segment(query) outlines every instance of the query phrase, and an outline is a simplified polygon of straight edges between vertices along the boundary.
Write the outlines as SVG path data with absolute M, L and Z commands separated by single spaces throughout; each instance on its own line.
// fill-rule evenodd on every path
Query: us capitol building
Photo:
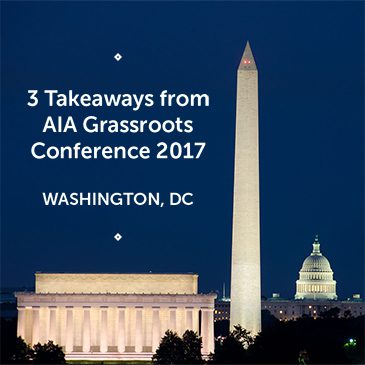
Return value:
M 313 245 L 312 253 L 305 259 L 299 272 L 299 278 L 296 282 L 296 293 L 294 299 L 287 299 L 281 298 L 279 293 L 273 293 L 272 297 L 261 301 L 261 310 L 267 310 L 274 316 L 280 320 L 291 320 L 305 316 L 309 316 L 315 318 L 324 312 L 332 308 L 336 308 L 340 309 L 339 316 L 360 316 L 365 314 L 365 304 L 359 294 L 353 294 L 352 298 L 342 301 L 338 299 L 336 292 L 336 282 L 333 278 L 334 274 L 329 261 L 321 252 L 318 236 L 316 236 Z M 230 299 L 223 296 L 224 297 L 216 301 L 215 314 L 215 321 L 226 320 L 230 320 Z
M 320 251 L 320 244 L 317 235 L 313 244 L 313 251 L 304 261 L 301 269 L 299 273 L 299 280 L 296 281 L 296 290 L 295 299 L 312 299 L 335 300 L 337 299 L 336 290 L 336 282 L 333 278 L 333 272 L 328 260 Z

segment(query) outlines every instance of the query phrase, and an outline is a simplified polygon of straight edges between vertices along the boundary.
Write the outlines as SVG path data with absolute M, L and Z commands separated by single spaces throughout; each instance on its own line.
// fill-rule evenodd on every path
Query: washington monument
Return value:
M 255 62 L 249 43 L 247 42 L 237 73 L 236 133 L 235 140 L 234 200 L 233 207 L 231 293 L 231 304 L 230 323 L 231 331 L 234 326 L 239 324 L 254 335 L 261 331 L 261 299 L 260 276 L 260 242 L 259 177 L 259 145 L 258 122 L 258 74 Z

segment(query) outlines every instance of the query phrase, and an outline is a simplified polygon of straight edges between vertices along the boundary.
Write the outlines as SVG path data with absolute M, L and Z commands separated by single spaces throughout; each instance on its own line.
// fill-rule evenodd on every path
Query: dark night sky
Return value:
M 223 282 L 229 283 L 230 271 L 236 71 L 246 40 L 250 40 L 259 70 L 260 108 L 262 293 L 269 296 L 274 290 L 286 297 L 294 296 L 296 279 L 303 260 L 311 251 L 314 234 L 319 233 L 323 252 L 330 260 L 338 285 L 338 296 L 345 297 L 357 291 L 364 295 L 364 106 L 364 2 L 193 3 L 41 2 L 2 2 L 2 107 L 1 122 L 2 174 L 1 261 L 2 286 L 33 285 L 34 271 L 89 272 L 196 272 L 200 274 L 200 289 L 204 292 L 221 288 Z M 194 120 L 194 134 L 153 135 L 97 134 L 41 134 L 47 114 L 58 115 L 58 109 L 50 111 L 44 104 L 35 110 L 26 107 L 28 89 L 42 90 L 47 88 L 92 93 L 158 93 L 164 89 L 179 93 L 209 93 L 212 106 L 206 109 L 155 108 L 133 113 L 124 108 L 98 109 L 64 109 L 62 115 L 72 114 L 77 119 L 93 114 L 103 118 L 169 119 L 178 116 Z M 84 144 L 153 144 L 157 141 L 207 141 L 205 156 L 199 160 L 157 161 L 93 160 L 34 160 L 30 154 L 30 145 L 39 140 L 58 145 L 80 141 Z M 195 195 L 195 207 L 162 208 L 148 207 L 43 207 L 41 191 L 192 191 Z M 118 51 L 124 56 L 119 64 L 112 57 Z M 118 243 L 112 238 L 117 231 L 125 237 Z

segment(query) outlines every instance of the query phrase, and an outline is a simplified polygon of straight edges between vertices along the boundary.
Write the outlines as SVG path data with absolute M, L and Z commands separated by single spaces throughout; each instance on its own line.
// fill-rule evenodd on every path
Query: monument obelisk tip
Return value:
M 257 70 L 256 64 L 255 61 L 250 45 L 249 41 L 247 41 L 240 63 L 239 68 L 239 70 Z

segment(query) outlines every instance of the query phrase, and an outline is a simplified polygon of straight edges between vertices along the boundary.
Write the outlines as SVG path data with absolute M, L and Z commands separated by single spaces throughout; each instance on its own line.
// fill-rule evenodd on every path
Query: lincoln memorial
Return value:
M 28 344 L 45 343 L 51 340 L 63 347 L 67 360 L 147 360 L 151 358 L 166 330 L 176 331 L 180 336 L 188 329 L 196 331 L 202 338 L 202 354 L 207 355 L 214 350 L 213 315 L 215 294 L 198 294 L 198 274 L 101 274 L 35 273 L 35 292 L 17 292 L 18 316 L 18 333 Z

